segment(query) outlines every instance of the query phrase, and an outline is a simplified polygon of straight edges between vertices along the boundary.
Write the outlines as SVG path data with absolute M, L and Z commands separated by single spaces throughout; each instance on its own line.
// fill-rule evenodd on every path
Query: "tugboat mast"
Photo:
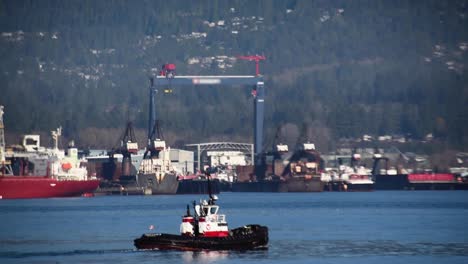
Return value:
M 209 198 L 210 198 L 208 203 L 209 205 L 213 205 L 216 203 L 214 203 L 217 199 L 216 200 L 212 193 L 211 185 L 211 181 L 210 180 L 211 176 L 209 172 L 207 171 L 205 171 L 205 174 L 207 178 L 208 190 Z

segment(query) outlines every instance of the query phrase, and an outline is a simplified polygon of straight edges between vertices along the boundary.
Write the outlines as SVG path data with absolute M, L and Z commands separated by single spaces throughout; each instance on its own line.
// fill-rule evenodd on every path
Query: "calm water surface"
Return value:
M 155 225 L 156 232 L 177 233 L 187 203 L 207 197 L 202 195 L 156 196 L 113 196 L 89 198 L 70 198 L 19 200 L 0 200 L 0 263 L 254 263 L 392 263 L 468 263 L 468 191 L 377 191 L 362 193 L 224 193 L 219 195 L 222 213 L 226 214 L 231 228 L 249 224 L 268 225 L 270 232 L 270 247 L 267 251 L 230 252 L 136 251 L 133 245 L 133 239 L 148 231 L 149 225 Z

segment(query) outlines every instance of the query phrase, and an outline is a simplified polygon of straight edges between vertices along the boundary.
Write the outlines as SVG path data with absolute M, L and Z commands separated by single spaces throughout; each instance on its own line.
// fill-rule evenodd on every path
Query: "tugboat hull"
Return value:
M 180 250 L 188 251 L 207 250 L 244 250 L 267 249 L 268 239 L 268 227 L 257 225 L 249 225 L 231 230 L 230 235 L 225 237 L 201 237 L 187 236 L 168 234 L 156 234 L 152 233 L 143 235 L 139 238 L 134 240 L 134 243 L 137 249 Z

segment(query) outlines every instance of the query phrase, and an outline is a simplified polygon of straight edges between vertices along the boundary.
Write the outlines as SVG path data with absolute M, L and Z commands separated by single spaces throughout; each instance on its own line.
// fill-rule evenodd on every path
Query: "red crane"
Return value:
M 254 55 L 250 56 L 238 56 L 237 58 L 239 59 L 251 61 L 255 61 L 256 65 L 256 76 L 258 76 L 260 75 L 259 68 L 259 62 L 260 60 L 264 60 L 267 58 L 264 56 L 256 55 L 252 56 Z
M 175 74 L 176 68 L 175 64 L 169 63 L 167 63 L 162 65 L 161 70 L 159 74 L 161 76 L 166 76 L 168 78 L 174 78 Z

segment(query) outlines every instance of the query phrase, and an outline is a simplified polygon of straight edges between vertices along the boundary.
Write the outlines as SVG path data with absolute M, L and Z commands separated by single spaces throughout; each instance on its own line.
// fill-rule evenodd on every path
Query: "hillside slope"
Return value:
M 1 0 L 0 5 L 0 92 L 0 103 L 6 106 L 5 122 L 9 133 L 48 131 L 62 124 L 66 137 L 76 139 L 81 146 L 106 147 L 117 139 L 127 119 L 134 120 L 143 143 L 148 111 L 148 77 L 156 74 L 161 64 L 171 61 L 177 65 L 179 74 L 253 74 L 254 63 L 237 60 L 237 55 L 264 54 L 268 59 L 261 63 L 261 72 L 265 74 L 267 91 L 266 120 L 268 143 L 279 125 L 310 127 L 305 133 L 324 144 L 340 137 L 358 137 L 364 134 L 399 134 L 419 138 L 429 133 L 461 149 L 468 149 L 468 86 L 467 73 L 468 51 L 468 1 L 231 1 L 11 1 Z M 173 94 L 158 94 L 158 113 L 169 141 L 179 144 L 220 139 L 252 140 L 252 99 L 249 88 L 213 87 L 173 87 Z

